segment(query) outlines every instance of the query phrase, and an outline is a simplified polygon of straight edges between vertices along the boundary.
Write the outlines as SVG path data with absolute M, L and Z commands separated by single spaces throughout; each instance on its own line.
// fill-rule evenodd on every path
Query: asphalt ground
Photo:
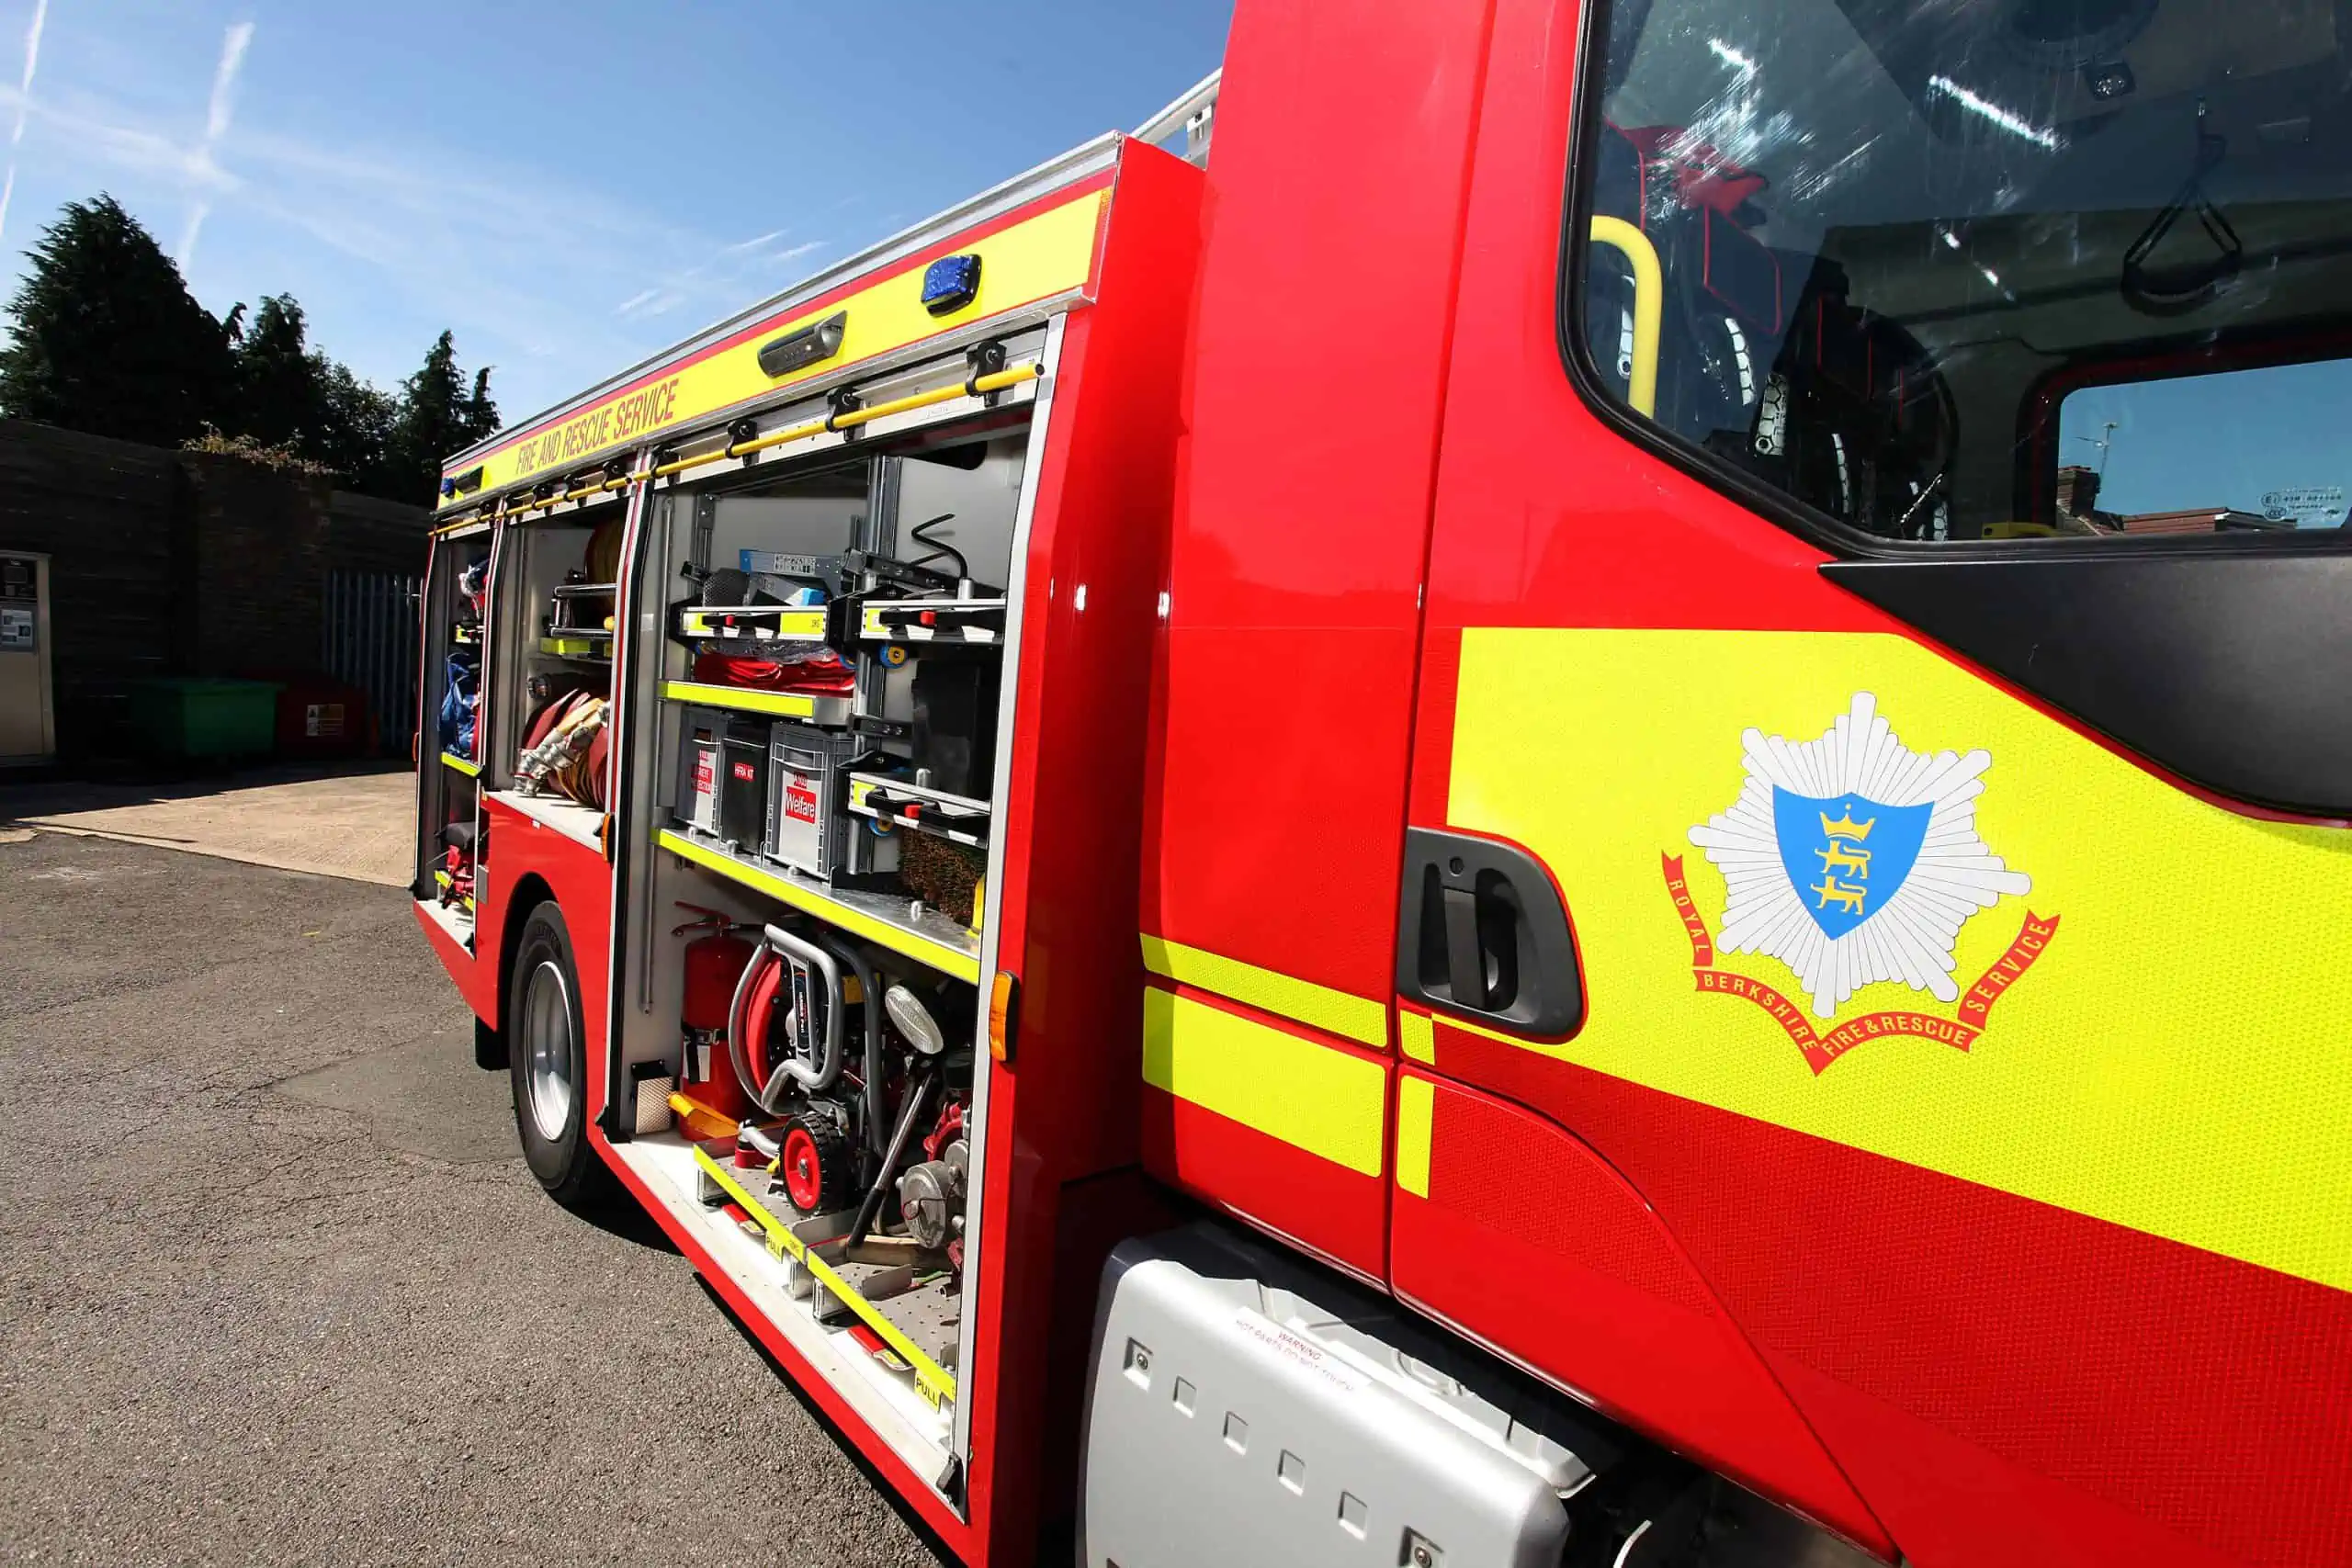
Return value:
M 505 1078 L 472 1066 L 469 1017 L 425 945 L 401 890 L 101 839 L 10 832 L 0 835 L 0 1555 L 8 1562 L 270 1564 L 585 1563 L 933 1564 L 933 1550 L 641 1216 L 590 1224 L 545 1199 L 516 1155 Z

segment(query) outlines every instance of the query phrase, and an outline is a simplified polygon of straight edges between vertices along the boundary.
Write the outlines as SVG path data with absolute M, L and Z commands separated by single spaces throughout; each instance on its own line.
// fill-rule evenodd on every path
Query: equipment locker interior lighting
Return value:
M 756 357 L 763 372 L 773 378 L 825 360 L 839 353 L 844 337 L 848 317 L 846 310 L 836 311 L 821 321 L 788 333 L 763 345 Z

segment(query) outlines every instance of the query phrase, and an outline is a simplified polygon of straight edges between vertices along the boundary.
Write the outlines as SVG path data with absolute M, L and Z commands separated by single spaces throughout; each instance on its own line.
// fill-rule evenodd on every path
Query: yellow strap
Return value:
M 1147 1083 L 1234 1122 L 1363 1175 L 1378 1178 L 1383 1172 L 1387 1072 L 1380 1061 L 1336 1045 L 1326 1044 L 1185 996 L 1150 987 L 1145 994 L 1143 1076 Z

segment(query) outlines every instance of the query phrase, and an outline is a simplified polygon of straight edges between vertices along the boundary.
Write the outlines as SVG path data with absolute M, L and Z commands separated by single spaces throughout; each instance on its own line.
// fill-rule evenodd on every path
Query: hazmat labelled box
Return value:
M 723 769 L 723 742 L 729 717 L 722 710 L 690 705 L 683 710 L 679 778 L 673 812 L 679 824 L 716 838 L 718 832 L 719 781 Z
M 767 838 L 768 755 L 771 723 L 742 717 L 717 708 L 689 705 L 682 710 L 680 773 L 674 808 L 677 822 L 741 851 L 755 851 Z

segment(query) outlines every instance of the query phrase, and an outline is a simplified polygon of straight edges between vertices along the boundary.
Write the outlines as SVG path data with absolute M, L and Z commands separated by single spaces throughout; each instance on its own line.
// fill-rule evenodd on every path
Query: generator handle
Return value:
M 824 977 L 826 1000 L 823 1046 L 819 1065 L 813 1068 L 797 1056 L 778 1064 L 778 1073 L 788 1077 L 808 1093 L 830 1091 L 839 1078 L 843 1066 L 844 1038 L 840 966 L 831 951 L 772 924 L 763 929 L 763 938 L 770 946 L 817 968 Z M 774 1077 L 766 1088 L 771 1097 L 777 1085 Z

